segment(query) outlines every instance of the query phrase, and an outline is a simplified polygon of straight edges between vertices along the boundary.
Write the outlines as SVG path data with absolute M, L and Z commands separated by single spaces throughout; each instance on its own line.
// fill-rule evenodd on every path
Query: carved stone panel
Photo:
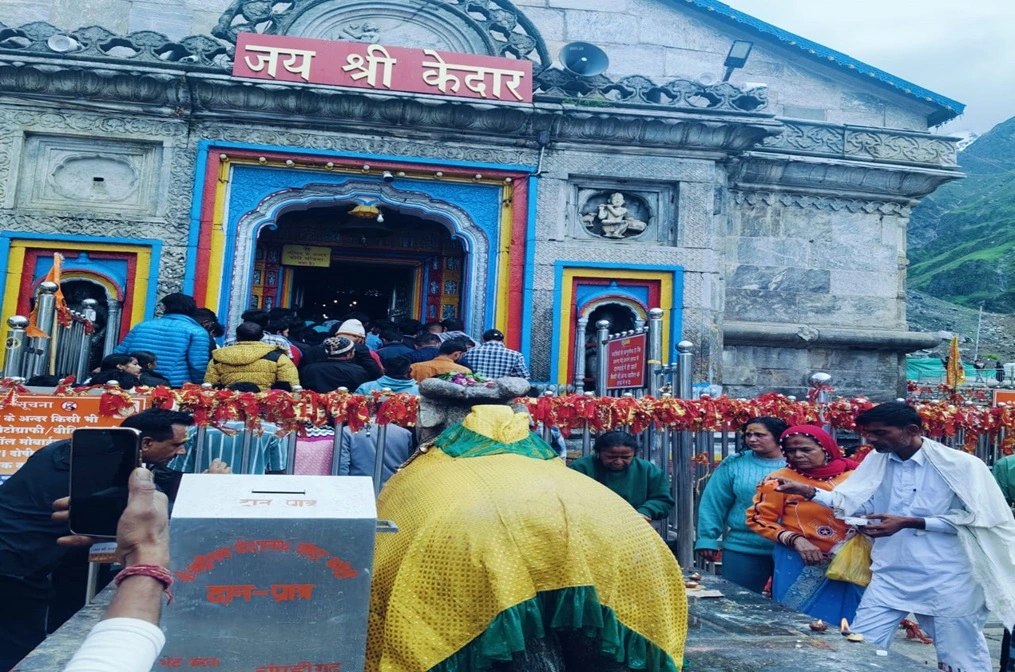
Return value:
M 21 207 L 154 216 L 157 210 L 163 148 L 160 143 L 112 140 L 90 137 L 76 137 L 30 134 L 25 139 L 16 193 L 16 206 Z
M 568 214 L 570 221 L 568 237 L 582 239 L 593 239 L 618 243 L 624 242 L 657 244 L 666 243 L 674 238 L 673 223 L 675 216 L 673 189 L 658 185 L 612 184 L 598 180 L 589 180 L 581 183 L 572 183 L 571 205 Z

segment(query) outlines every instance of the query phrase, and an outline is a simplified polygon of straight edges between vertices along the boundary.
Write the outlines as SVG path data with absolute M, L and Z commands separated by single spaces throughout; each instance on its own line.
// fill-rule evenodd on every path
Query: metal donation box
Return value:
M 203 667 L 225 672 L 359 672 L 363 671 L 376 520 L 375 495 L 370 477 L 187 474 L 183 478 L 169 526 L 175 601 L 164 608 L 162 621 L 167 643 L 154 670 Z

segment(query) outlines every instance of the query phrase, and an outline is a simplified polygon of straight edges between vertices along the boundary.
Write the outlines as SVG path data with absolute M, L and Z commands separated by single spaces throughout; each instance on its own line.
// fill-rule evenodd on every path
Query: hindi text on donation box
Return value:
M 188 474 L 183 477 L 169 526 L 175 602 L 162 613 L 167 642 L 155 669 L 205 667 L 241 672 L 342 672 L 363 670 L 376 519 L 373 481 L 367 477 Z

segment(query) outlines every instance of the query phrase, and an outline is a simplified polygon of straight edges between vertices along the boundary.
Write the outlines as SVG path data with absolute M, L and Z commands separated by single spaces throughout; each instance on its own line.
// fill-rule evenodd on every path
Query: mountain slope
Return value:
M 959 155 L 959 163 L 968 178 L 942 187 L 914 209 L 909 228 L 909 286 L 939 298 L 970 307 L 978 307 L 982 302 L 989 311 L 1009 313 L 1015 312 L 1015 117 L 1000 124 L 979 138 Z

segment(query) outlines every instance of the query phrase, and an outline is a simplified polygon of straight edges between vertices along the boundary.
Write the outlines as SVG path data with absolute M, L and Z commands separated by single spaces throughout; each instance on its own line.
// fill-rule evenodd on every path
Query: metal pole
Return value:
M 103 356 L 109 355 L 119 342 L 119 337 L 121 313 L 121 304 L 115 297 L 108 299 L 107 304 L 108 308 L 105 335 L 103 345 Z
M 6 339 L 3 372 L 3 378 L 25 377 L 25 358 L 27 346 L 27 340 L 25 336 L 25 329 L 30 321 L 25 316 L 15 315 L 7 319 L 8 330 Z
M 338 420 L 334 424 L 333 452 L 331 466 L 331 475 L 335 476 L 339 475 L 341 452 L 341 446 L 343 438 L 345 420 Z M 344 387 L 340 387 L 337 391 L 342 392 L 348 392 L 348 388 Z
M 830 400 L 827 388 L 832 378 L 830 374 L 823 372 L 816 372 L 810 378 L 811 385 L 818 389 L 817 402 L 819 405 L 819 417 L 822 422 L 823 429 L 830 434 L 832 433 L 832 428 L 830 424 L 826 422 L 826 407 Z
M 379 495 L 382 485 L 383 476 L 384 458 L 386 451 L 386 446 L 387 424 L 376 425 L 375 463 L 373 479 L 374 483 L 375 495 Z
M 193 466 L 193 473 L 201 473 L 200 467 L 203 463 L 203 457 L 206 445 L 207 431 L 207 427 L 202 425 L 197 428 L 195 436 L 195 450 Z M 209 391 L 213 389 L 212 383 L 202 383 L 202 389 Z
M 646 374 L 648 382 L 648 393 L 652 396 L 658 396 L 659 382 L 655 372 L 662 364 L 663 349 L 662 336 L 662 322 L 664 311 L 659 308 L 654 308 L 649 311 L 648 332 L 648 358 L 646 364 Z
M 973 359 L 974 363 L 978 358 L 978 353 L 980 341 L 980 337 L 984 305 L 981 303 L 979 310 L 978 320 L 976 334 Z
M 83 379 L 87 374 L 91 351 L 91 344 L 92 338 L 85 326 L 87 325 L 82 325 L 81 338 L 79 345 L 78 357 L 75 369 L 75 379 L 79 381 Z
M 575 342 L 575 361 L 574 380 L 575 392 L 579 394 L 584 393 L 584 382 L 586 370 L 586 357 L 585 353 L 586 343 L 586 333 L 588 322 L 588 316 L 583 316 L 577 319 Z
M 608 372 L 608 364 L 606 356 L 606 343 L 609 337 L 609 330 L 610 324 L 608 320 L 600 320 L 596 322 L 597 334 L 596 342 L 597 362 L 596 396 L 606 396 L 606 387 Z
M 287 453 L 285 473 L 293 476 L 295 467 L 295 460 L 298 437 L 298 432 L 292 430 L 287 437 Z M 299 400 L 300 394 L 303 390 L 302 386 L 297 385 L 292 388 L 292 395 L 295 403 Z
M 51 338 L 31 338 L 31 352 L 29 356 L 26 377 L 46 374 L 49 369 L 49 357 L 55 317 L 55 293 L 58 288 L 56 283 L 46 281 L 40 284 L 36 301 L 37 327 Z
M 252 451 L 253 430 L 247 429 L 242 430 L 241 469 L 240 474 L 248 474 L 252 473 L 251 457 Z
M 678 434 L 673 467 L 672 481 L 674 488 L 677 540 L 677 559 L 681 566 L 690 567 L 693 563 L 694 529 L 694 503 L 693 436 L 690 431 L 682 431 Z M 676 396 L 682 399 L 691 399 L 693 395 L 693 380 L 692 376 L 693 358 L 691 351 L 694 345 L 688 341 L 682 341 L 676 346 L 678 351 L 673 383 Z

